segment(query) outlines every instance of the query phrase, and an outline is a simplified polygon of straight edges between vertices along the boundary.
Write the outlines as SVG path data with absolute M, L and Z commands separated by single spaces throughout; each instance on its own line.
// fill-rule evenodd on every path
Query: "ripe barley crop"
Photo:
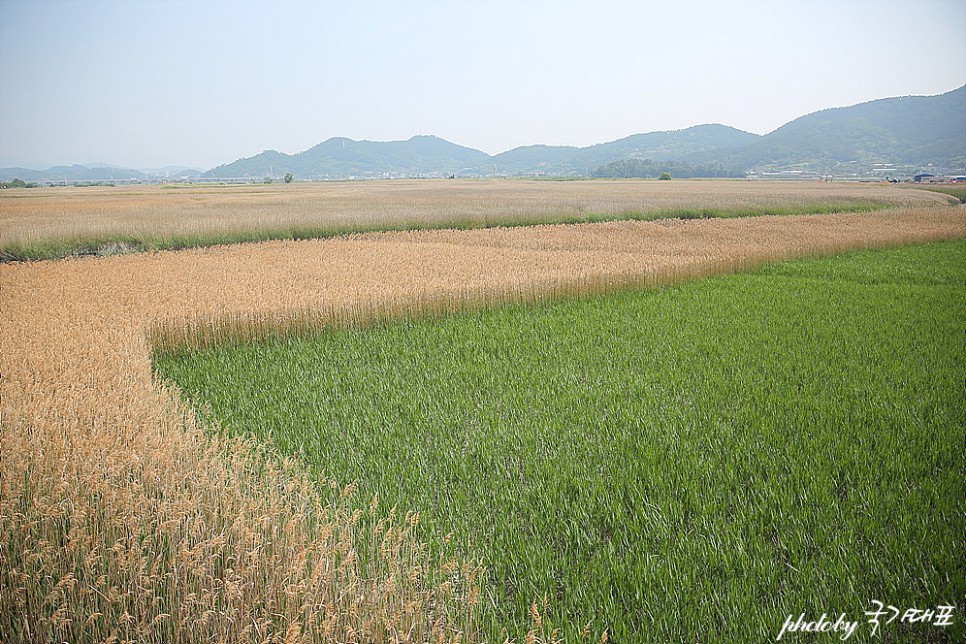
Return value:
M 950 197 L 918 190 L 901 190 L 892 186 L 852 184 L 679 181 L 672 182 L 618 181 L 516 181 L 406 181 L 327 183 L 256 186 L 143 187 L 9 190 L 0 193 L 0 259 L 47 258 L 75 254 L 116 254 L 131 250 L 170 249 L 246 241 L 317 238 L 361 230 L 452 227 L 473 228 L 507 225 L 586 222 L 618 218 L 641 219 L 864 211 L 893 206 L 927 206 L 948 203 Z
M 426 307 L 443 312 L 461 307 L 666 282 L 739 269 L 775 259 L 965 236 L 966 224 L 961 208 L 927 207 L 841 215 L 696 221 L 630 222 L 471 231 L 432 231 L 371 234 L 322 241 L 280 242 L 167 253 L 0 265 L 0 455 L 0 629 L 14 641 L 101 641 L 112 637 L 144 641 L 411 641 L 472 639 L 474 632 L 476 566 L 431 558 L 412 538 L 412 521 L 368 513 L 367 506 L 311 480 L 298 463 L 281 460 L 251 442 L 221 439 L 205 431 L 172 390 L 152 381 L 150 357 L 153 342 L 162 347 L 264 337 L 281 329 L 303 330 L 409 313 Z

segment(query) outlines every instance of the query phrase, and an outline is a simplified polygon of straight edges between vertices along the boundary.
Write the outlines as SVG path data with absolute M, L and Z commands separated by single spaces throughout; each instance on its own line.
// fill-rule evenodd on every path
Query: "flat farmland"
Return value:
M 961 241 L 768 265 L 750 273 L 712 277 L 680 285 L 392 323 L 267 342 L 161 354 L 156 367 L 230 435 L 254 435 L 334 479 L 358 481 L 360 496 L 421 512 L 420 534 L 436 549 L 447 540 L 486 562 L 481 625 L 489 642 L 528 631 L 535 609 L 563 641 L 579 641 L 585 628 L 597 640 L 605 629 L 613 641 L 767 641 L 777 635 L 786 616 L 839 610 L 859 617 L 868 607 L 865 597 L 890 597 L 892 605 L 954 604 L 966 589 L 962 573 L 964 489 L 962 382 L 966 367 L 966 245 Z M 929 628 L 904 624 L 889 629 L 903 641 L 928 641 Z
M 947 203 L 951 197 L 919 190 L 901 190 L 891 185 L 683 181 L 494 181 L 441 180 L 214 186 L 152 186 L 24 189 L 0 191 L 0 256 L 10 259 L 44 259 L 76 254 L 111 254 L 133 250 L 174 249 L 240 241 L 319 238 L 350 232 L 411 228 L 476 228 L 500 225 L 590 222 L 610 219 L 730 216 L 866 211 L 891 206 L 926 206 Z
M 510 636 L 556 624 L 587 619 L 596 638 L 608 627 L 619 634 L 646 627 L 646 613 L 626 623 L 610 622 L 623 604 L 602 608 L 597 619 L 565 602 L 556 584 L 523 586 L 467 546 L 470 537 L 454 522 L 452 539 L 419 546 L 447 528 L 420 500 L 371 503 L 372 483 L 319 464 L 302 451 L 284 448 L 265 436 L 215 431 L 216 405 L 192 407 L 178 389 L 155 377 L 152 355 L 293 337 L 451 312 L 464 316 L 509 302 L 568 301 L 754 268 L 773 261 L 966 237 L 964 212 L 941 195 L 852 186 L 853 203 L 870 204 L 872 191 L 912 200 L 865 212 L 695 220 L 629 221 L 467 230 L 428 230 L 370 233 L 338 237 L 0 265 L 0 411 L 2 415 L 2 631 L 26 641 L 132 639 L 151 641 L 243 640 L 364 641 L 490 639 L 500 615 L 512 615 Z M 673 183 L 653 189 L 691 193 L 666 209 L 696 211 L 733 198 L 731 183 Z M 556 205 L 541 215 L 549 218 L 579 191 L 640 190 L 644 182 L 592 182 L 589 187 L 528 181 Z M 96 222 L 106 212 L 137 219 L 137 209 L 119 202 L 152 193 L 163 202 L 168 192 L 119 190 L 90 198 L 86 219 Z M 955 288 L 960 245 L 895 261 L 913 266 L 939 261 L 944 289 Z M 933 326 L 955 338 L 956 311 L 941 304 L 959 289 L 917 300 L 946 320 Z M 913 535 L 963 513 L 936 491 L 937 514 L 909 524 Z M 155 210 L 154 225 L 209 231 L 203 211 L 216 218 L 211 203 L 175 225 Z M 432 189 L 499 191 L 515 182 L 432 182 Z M 815 194 L 781 184 L 772 188 L 803 209 Z M 686 506 L 669 506 L 651 517 L 677 529 Z M 957 544 L 943 537 L 926 585 Z M 494 583 L 523 592 L 498 610 Z M 311 201 L 315 186 L 270 186 L 270 195 L 284 189 Z M 697 430 L 700 424 L 679 408 L 669 424 Z M 57 228 L 31 234 L 27 225 L 16 235 L 36 235 L 31 243 L 57 238 Z M 846 270 L 885 277 L 866 259 Z M 18 216 L 4 193 L 4 233 Z M 416 348 L 416 342 L 389 340 L 388 353 Z M 392 192 L 404 204 L 407 185 L 373 187 Z M 520 621 L 518 603 L 531 594 L 535 602 Z M 954 361 L 939 382 L 954 380 L 962 364 Z M 960 466 L 935 457 L 942 477 Z M 931 491 L 929 480 L 910 474 L 909 483 Z M 942 356 L 944 345 L 933 343 L 924 358 Z M 220 217 L 233 221 L 239 214 L 227 203 Z M 263 200 L 231 188 L 231 199 Z M 472 196 L 463 195 L 467 212 L 480 207 Z M 707 461 L 690 460 L 692 475 Z M 669 622 L 657 635 L 678 633 Z M 707 553 L 692 541 L 680 547 Z M 278 217 L 296 217 L 279 205 Z M 756 186 L 758 199 L 774 198 Z M 928 329 L 933 320 L 910 320 Z M 191 201 L 191 188 L 176 198 Z M 820 595 L 801 610 L 819 606 Z M 899 339 L 916 332 L 903 326 Z M 949 395 L 943 384 L 937 405 Z

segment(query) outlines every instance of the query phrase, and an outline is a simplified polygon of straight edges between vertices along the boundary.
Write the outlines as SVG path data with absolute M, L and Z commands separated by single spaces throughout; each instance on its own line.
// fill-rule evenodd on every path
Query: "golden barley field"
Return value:
M 470 180 L 400 181 L 214 186 L 148 186 L 29 189 L 0 191 L 0 247 L 83 239 L 104 240 L 114 236 L 160 241 L 173 238 L 244 235 L 254 231 L 341 230 L 445 225 L 484 226 L 502 222 L 540 222 L 680 211 L 744 211 L 803 215 L 811 209 L 848 208 L 858 205 L 923 206 L 948 203 L 949 197 L 920 190 L 903 190 L 887 184 L 771 183 L 740 181 L 679 181 L 665 182 L 630 180 L 572 181 Z
M 620 221 L 593 224 L 373 233 L 310 241 L 283 241 L 106 257 L 0 264 L 0 575 L 0 630 L 3 641 L 291 642 L 473 641 L 480 562 L 431 559 L 411 536 L 417 518 L 399 507 L 392 515 L 353 498 L 351 482 L 311 481 L 297 463 L 281 461 L 256 444 L 219 439 L 199 423 L 173 391 L 152 380 L 151 345 L 257 338 L 280 329 L 298 331 L 386 316 L 660 283 L 750 267 L 765 261 L 966 236 L 966 212 L 934 196 L 869 186 L 869 195 L 899 195 L 899 207 L 868 213 L 654 222 Z M 590 187 L 536 182 L 511 196 L 513 182 L 434 182 L 428 194 L 409 182 L 388 185 L 344 184 L 323 187 L 283 186 L 204 191 L 93 189 L 61 194 L 53 190 L 1 198 L 4 238 L 153 226 L 158 231 L 195 226 L 270 225 L 296 217 L 331 217 L 450 216 L 458 203 L 468 215 L 493 212 L 483 201 L 511 208 L 633 208 L 643 197 L 618 182 L 593 182 Z M 662 186 L 645 198 L 693 204 L 705 198 L 696 181 L 678 194 Z M 791 186 L 756 193 L 755 199 L 803 199 Z M 719 199 L 742 199 L 743 183 L 724 186 Z

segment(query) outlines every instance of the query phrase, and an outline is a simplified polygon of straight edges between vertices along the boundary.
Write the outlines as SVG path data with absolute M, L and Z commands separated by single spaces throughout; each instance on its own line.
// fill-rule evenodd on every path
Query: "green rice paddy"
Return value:
M 966 563 L 966 242 L 955 242 L 790 262 L 671 287 L 381 324 L 265 343 L 156 355 L 158 376 L 172 380 L 228 434 L 253 434 L 337 482 L 357 482 L 362 501 L 378 494 L 381 508 L 420 511 L 423 536 L 434 549 L 452 532 L 451 547 L 487 565 L 481 626 L 490 642 L 527 632 L 529 603 L 548 598 L 547 620 L 572 642 L 588 622 L 596 639 L 606 628 L 611 641 L 773 642 L 788 615 L 846 615 L 861 622 L 852 642 L 871 639 L 865 615 L 873 599 L 908 609 L 958 604 L 953 627 L 895 623 L 881 627 L 882 641 L 952 641 L 962 636 Z M 801 634 L 786 634 L 782 641 L 806 641 Z

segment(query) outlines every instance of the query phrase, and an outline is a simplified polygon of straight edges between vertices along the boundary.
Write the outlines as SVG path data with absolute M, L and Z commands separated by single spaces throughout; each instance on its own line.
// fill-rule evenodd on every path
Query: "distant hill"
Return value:
M 591 175 L 596 168 L 615 161 L 633 159 L 667 161 L 685 159 L 699 153 L 742 146 L 761 138 L 757 135 L 719 124 L 696 125 L 683 130 L 637 134 L 614 141 L 581 148 L 564 146 L 558 147 L 537 145 L 520 147 L 494 156 L 487 163 L 496 165 L 498 171 L 513 174 L 539 173 Z
M 720 124 L 697 125 L 683 130 L 637 134 L 614 141 L 584 147 L 535 145 L 519 147 L 493 156 L 431 136 L 415 136 L 405 141 L 376 142 L 334 137 L 295 155 L 270 150 L 202 172 L 188 168 L 174 167 L 141 171 L 92 164 L 54 167 L 44 171 L 16 168 L 0 169 L 0 180 L 18 178 L 28 182 L 68 182 L 194 178 L 243 178 L 255 181 L 270 176 L 278 178 L 290 172 L 298 179 L 326 179 L 425 176 L 555 175 L 560 176 L 648 176 L 656 171 L 675 169 L 678 176 L 735 176 L 747 171 L 766 171 L 787 168 L 826 173 L 868 172 L 874 167 L 904 174 L 929 166 L 962 172 L 966 162 L 966 86 L 938 96 L 916 96 L 882 99 L 848 107 L 823 110 L 799 118 L 762 137 Z
M 23 168 L 0 168 L 0 179 L 8 180 L 18 178 L 28 182 L 49 182 L 54 183 L 67 181 L 68 183 L 83 182 L 107 182 L 117 180 L 144 180 L 148 176 L 137 170 L 107 166 L 89 167 L 85 165 L 74 164 L 69 166 L 55 166 L 45 170 L 35 170 Z
M 518 147 L 492 157 L 478 150 L 457 145 L 434 136 L 417 136 L 405 141 L 379 142 L 333 138 L 303 152 L 291 155 L 272 150 L 217 167 L 205 173 L 204 177 L 250 177 L 281 176 L 289 172 L 300 178 L 326 178 L 374 176 L 532 174 L 590 174 L 599 166 L 619 159 L 636 158 L 665 161 L 712 150 L 744 145 L 761 137 L 722 125 L 700 125 L 683 130 L 633 135 L 616 141 L 586 147 L 533 145 Z
M 966 86 L 939 96 L 887 98 L 849 107 L 829 109 L 803 116 L 762 137 L 720 124 L 697 125 L 683 130 L 637 134 L 614 141 L 584 147 L 536 145 L 519 147 L 493 156 L 430 136 L 413 137 L 407 141 L 379 142 L 334 138 L 293 156 L 271 150 L 206 172 L 207 177 L 262 177 L 292 172 L 297 178 L 319 178 L 439 175 L 569 175 L 584 176 L 632 172 L 648 173 L 663 168 L 677 168 L 679 176 L 732 176 L 747 171 L 798 168 L 813 172 L 870 171 L 875 164 L 890 165 L 898 171 L 930 165 L 960 169 L 966 161 Z M 633 168 L 618 162 L 640 160 Z
M 610 143 L 599 144 L 582 149 L 573 162 L 576 167 L 596 167 L 620 159 L 648 159 L 661 162 L 670 161 L 687 161 L 697 156 L 714 152 L 718 150 L 743 147 L 759 140 L 760 136 L 731 127 L 718 124 L 709 124 L 691 127 L 682 130 L 633 135 Z
M 883 99 L 848 107 L 823 110 L 799 118 L 750 144 L 686 159 L 693 161 L 716 161 L 749 169 L 754 168 L 808 164 L 818 170 L 831 171 L 843 164 L 871 165 L 877 163 L 890 163 L 898 165 L 923 166 L 932 163 L 940 166 L 961 167 L 966 159 L 966 86 L 947 93 L 932 97 L 915 96 Z
M 581 148 L 567 146 L 529 145 L 515 148 L 488 158 L 486 162 L 487 166 L 477 169 L 484 174 L 488 174 L 491 170 L 496 173 L 519 174 L 529 172 L 561 173 L 573 171 L 572 159 L 580 152 Z
M 100 183 L 118 181 L 143 181 L 157 179 L 167 179 L 171 180 L 196 178 L 202 175 L 201 170 L 179 166 L 168 166 L 163 168 L 139 170 L 98 163 L 96 164 L 76 164 L 68 166 L 56 166 L 43 170 L 37 170 L 19 167 L 0 168 L 0 180 L 8 181 L 14 179 L 20 179 L 26 182 L 47 183 Z
M 215 168 L 205 173 L 206 177 L 249 177 L 281 176 L 289 172 L 300 178 L 334 178 L 371 175 L 406 176 L 425 174 L 450 174 L 478 166 L 489 157 L 481 151 L 451 143 L 434 136 L 415 136 L 405 141 L 380 142 L 360 141 L 338 137 L 329 139 L 301 153 L 290 155 L 271 150 Z

